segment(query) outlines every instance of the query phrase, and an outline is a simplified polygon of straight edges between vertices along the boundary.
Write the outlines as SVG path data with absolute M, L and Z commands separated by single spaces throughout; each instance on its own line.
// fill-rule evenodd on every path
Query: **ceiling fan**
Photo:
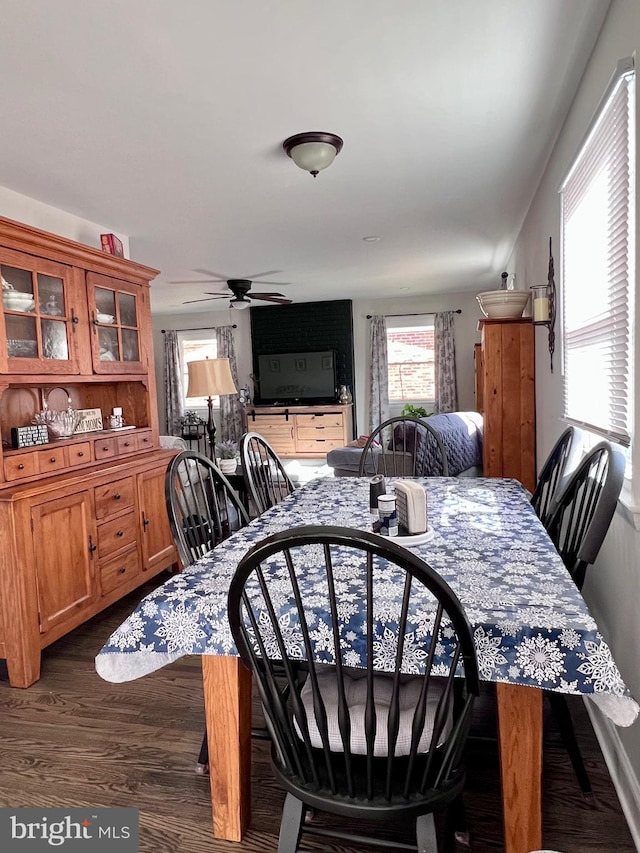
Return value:
M 280 304 L 290 304 L 292 300 L 277 292 L 256 292 L 252 290 L 253 281 L 249 278 L 228 278 L 221 277 L 206 280 L 176 281 L 171 283 L 179 284 L 212 283 L 216 282 L 225 283 L 227 287 L 227 292 L 215 293 L 206 292 L 207 296 L 200 299 L 186 301 L 182 304 L 187 304 L 231 297 L 229 305 L 237 310 L 247 308 L 253 299 Z M 279 282 L 265 282 L 265 284 L 273 284 L 277 286 L 287 286 L 289 283 Z M 269 271 L 257 274 L 251 278 L 272 274 L 277 271 Z M 217 275 L 207 270 L 195 270 L 202 273 Z

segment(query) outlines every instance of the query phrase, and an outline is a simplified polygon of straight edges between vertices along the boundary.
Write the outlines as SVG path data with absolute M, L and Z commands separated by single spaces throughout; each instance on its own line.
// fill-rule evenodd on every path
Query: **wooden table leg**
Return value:
M 250 822 L 251 778 L 251 675 L 238 657 L 203 655 L 202 661 L 206 728 L 208 737 L 211 794 L 214 837 L 230 841 L 240 841 Z
M 505 853 L 526 853 L 540 849 L 542 844 L 541 786 L 542 764 L 542 690 L 525 686 L 496 683 L 504 831 L 505 841 Z

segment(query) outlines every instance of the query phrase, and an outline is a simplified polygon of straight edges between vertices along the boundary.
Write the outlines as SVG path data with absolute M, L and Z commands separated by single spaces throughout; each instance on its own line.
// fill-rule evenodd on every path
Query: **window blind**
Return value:
M 624 60 L 620 67 L 561 188 L 562 212 L 564 415 L 566 420 L 625 445 L 630 443 L 630 425 L 632 369 L 630 324 L 634 259 L 634 72 L 631 60 Z

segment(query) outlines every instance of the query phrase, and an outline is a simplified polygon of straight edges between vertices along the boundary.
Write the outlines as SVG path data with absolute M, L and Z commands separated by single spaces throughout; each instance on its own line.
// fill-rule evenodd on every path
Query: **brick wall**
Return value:
M 352 300 L 300 303 L 275 307 L 250 307 L 250 314 L 254 376 L 258 376 L 258 356 L 276 353 L 333 350 L 335 354 L 337 385 L 348 385 L 354 397 L 354 414 L 355 410 L 355 389 L 352 308 Z M 260 402 L 256 396 L 256 403 Z

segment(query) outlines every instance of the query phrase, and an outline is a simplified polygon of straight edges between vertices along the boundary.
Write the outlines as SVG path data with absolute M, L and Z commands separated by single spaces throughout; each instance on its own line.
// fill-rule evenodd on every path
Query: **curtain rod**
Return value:
M 210 331 L 220 327 L 214 326 L 210 326 L 206 327 L 198 327 L 173 330 L 178 332 L 185 331 Z M 161 328 L 161 334 L 165 334 L 167 330 Z M 237 326 L 235 323 L 230 326 L 235 329 Z
M 412 313 L 398 314 L 382 315 L 388 317 L 405 317 L 418 316 L 433 315 L 437 313 L 446 313 L 444 312 L 430 312 L 420 312 Z M 454 309 L 451 313 L 461 314 L 463 309 Z M 367 314 L 366 317 L 367 319 L 371 319 L 373 315 Z

